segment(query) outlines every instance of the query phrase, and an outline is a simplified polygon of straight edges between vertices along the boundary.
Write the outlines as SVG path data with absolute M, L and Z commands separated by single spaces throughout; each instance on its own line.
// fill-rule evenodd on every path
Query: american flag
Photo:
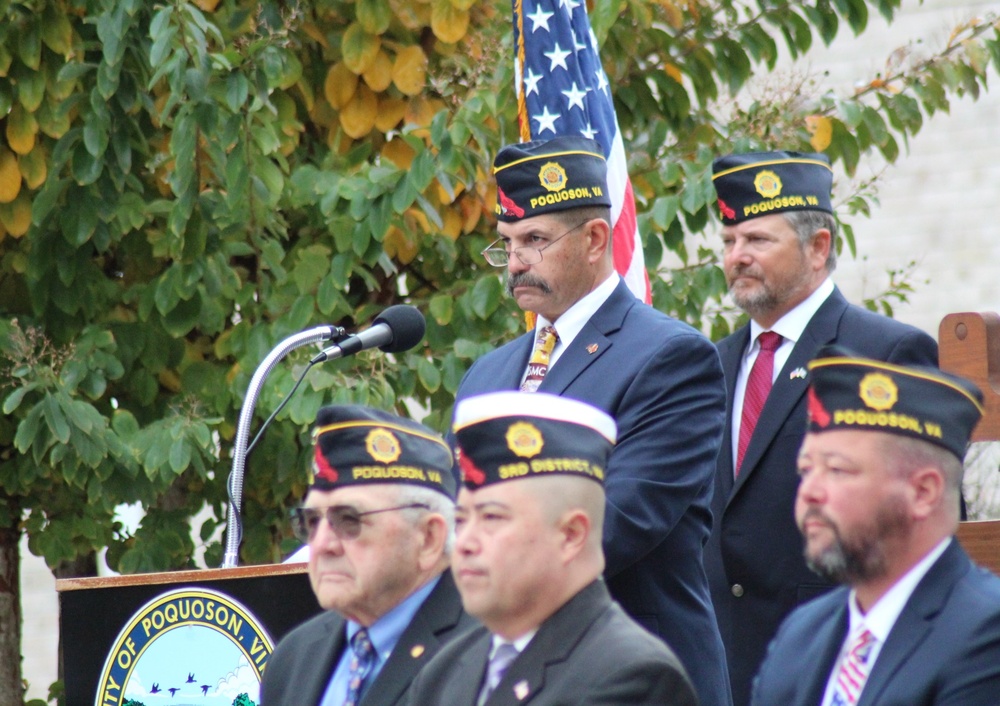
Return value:
M 613 245 L 615 268 L 635 295 L 646 303 L 651 303 L 651 292 L 636 221 L 635 202 L 627 168 L 623 143 L 614 110 L 610 88 L 599 57 L 596 37 L 591 28 L 584 0 L 513 0 L 515 61 L 515 74 L 521 140 L 544 139 L 566 134 L 579 134 L 600 142 L 608 162 L 608 184 L 612 201 Z

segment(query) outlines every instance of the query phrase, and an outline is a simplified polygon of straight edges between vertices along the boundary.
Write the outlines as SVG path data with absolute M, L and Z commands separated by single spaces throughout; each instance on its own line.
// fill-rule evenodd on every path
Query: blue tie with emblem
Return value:
M 350 645 L 353 655 L 351 660 L 347 696 L 343 706 L 357 706 L 361 699 L 366 678 L 370 672 L 375 660 L 375 651 L 366 629 L 360 628 L 350 640 Z

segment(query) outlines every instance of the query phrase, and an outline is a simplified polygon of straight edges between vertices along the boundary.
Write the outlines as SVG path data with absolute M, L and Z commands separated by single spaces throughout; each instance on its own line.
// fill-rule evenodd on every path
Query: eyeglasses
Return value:
M 362 518 L 369 515 L 393 511 L 418 508 L 426 510 L 431 509 L 428 505 L 421 503 L 412 503 L 404 505 L 362 512 L 351 506 L 339 505 L 322 508 L 299 507 L 291 510 L 291 526 L 296 537 L 304 543 L 308 543 L 315 537 L 321 518 L 325 518 L 333 531 L 339 539 L 354 539 L 359 536 L 363 525 Z
M 497 239 L 481 252 L 489 265 L 496 267 L 503 267 L 508 264 L 511 254 L 516 255 L 523 265 L 534 265 L 542 262 L 542 252 L 575 230 L 586 224 L 591 219 L 588 219 L 571 228 L 541 247 L 536 248 L 524 246 L 510 250 L 503 246 L 497 247 L 501 243 L 505 241 L 503 237 Z

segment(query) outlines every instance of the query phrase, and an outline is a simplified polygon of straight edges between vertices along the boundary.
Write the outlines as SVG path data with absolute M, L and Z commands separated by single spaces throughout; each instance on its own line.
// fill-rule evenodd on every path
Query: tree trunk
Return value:
M 21 638 L 22 628 L 20 594 L 19 531 L 16 526 L 0 528 L 0 706 L 24 706 L 24 687 L 22 677 Z

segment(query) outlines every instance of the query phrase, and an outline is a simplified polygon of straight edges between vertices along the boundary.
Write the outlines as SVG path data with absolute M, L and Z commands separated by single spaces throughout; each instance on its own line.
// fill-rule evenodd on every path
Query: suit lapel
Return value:
M 579 333 L 547 373 L 538 390 L 556 395 L 563 394 L 570 385 L 590 366 L 602 357 L 614 344 L 609 336 L 620 329 L 628 310 L 639 302 L 621 281 L 611 295 L 585 324 Z
M 721 471 L 716 480 L 717 485 L 716 492 L 724 493 L 724 497 L 728 498 L 733 489 L 734 479 L 734 459 L 732 451 L 733 418 L 733 402 L 735 394 L 736 381 L 738 376 L 743 356 L 749 342 L 750 330 L 749 326 L 745 326 L 736 333 L 725 346 L 719 348 L 721 362 L 723 367 L 727 387 L 726 404 L 726 412 L 724 434 L 719 454 L 719 466 Z
M 801 663 L 816 665 L 810 677 L 801 684 L 803 698 L 796 699 L 794 703 L 809 704 L 821 704 L 829 678 L 839 655 L 848 631 L 849 621 L 846 592 L 842 591 L 843 597 L 830 619 L 825 621 L 816 631 L 814 640 L 803 650 Z
M 792 373 L 806 368 L 818 348 L 836 339 L 839 321 L 847 307 L 847 303 L 836 288 L 814 315 L 796 343 L 784 366 L 779 372 L 764 406 L 745 455 L 742 468 L 732 493 L 736 494 L 752 475 L 766 451 L 786 423 L 793 409 L 808 389 L 808 377 Z M 749 331 L 747 338 L 739 352 L 741 357 L 749 340 Z
M 401 701 L 407 689 L 419 670 L 440 647 L 440 635 L 454 628 L 462 616 L 461 603 L 450 571 L 444 571 L 438 583 L 418 610 L 393 649 L 391 655 L 362 700 L 362 704 L 395 704 Z
M 918 649 L 931 632 L 934 620 L 944 607 L 957 581 L 972 568 L 971 562 L 954 538 L 949 546 L 920 582 L 897 619 L 876 661 L 857 706 L 872 706 L 879 703 L 879 698 L 899 670 L 914 651 Z
M 329 682 L 346 645 L 345 620 L 337 614 L 330 612 L 329 630 L 319 635 L 312 645 L 304 647 L 302 651 L 315 656 L 315 664 L 319 666 L 326 665 L 326 669 L 318 668 L 309 671 L 307 677 L 296 687 L 300 689 L 301 702 L 308 704 L 319 704 L 328 686 Z
M 487 701 L 485 706 L 517 706 L 530 703 L 544 688 L 547 670 L 553 665 L 566 661 L 584 634 L 601 613 L 611 605 L 611 599 L 603 580 L 596 580 L 581 591 L 546 621 L 521 655 L 513 662 L 494 692 Z

